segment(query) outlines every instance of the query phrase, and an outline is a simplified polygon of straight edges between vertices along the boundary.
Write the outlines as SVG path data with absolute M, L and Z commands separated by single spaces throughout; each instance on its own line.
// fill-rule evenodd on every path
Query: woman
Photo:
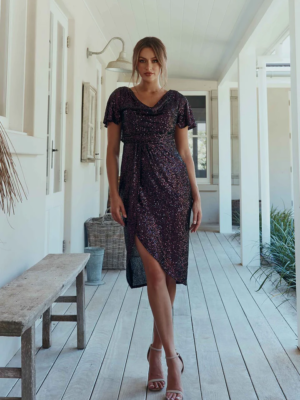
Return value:
M 146 286 L 150 305 L 154 316 L 153 339 L 146 356 L 149 362 L 148 390 L 162 390 L 165 384 L 161 362 L 161 352 L 164 347 L 168 368 L 166 399 L 183 399 L 180 373 L 184 371 L 182 357 L 175 351 L 172 320 L 172 308 L 176 291 L 176 284 L 187 284 L 187 276 L 189 241 L 189 230 L 194 233 L 200 225 L 202 214 L 200 197 L 196 182 L 194 163 L 189 150 L 187 130 L 197 126 L 190 107 L 186 98 L 176 90 L 164 90 L 167 74 L 166 66 L 167 60 L 166 47 L 157 37 L 145 37 L 136 44 L 133 54 L 133 67 L 132 78 L 137 74 L 136 84 L 132 89 L 125 86 L 117 88 L 109 97 L 103 122 L 108 129 L 107 170 L 110 189 L 111 212 L 113 219 L 123 226 L 127 251 L 126 266 L 126 275 L 128 283 L 131 288 Z M 120 140 L 124 143 L 119 189 L 118 187 L 118 175 Z M 160 87 L 160 77 L 164 77 L 164 85 Z M 193 210 L 193 222 L 190 227 L 191 210 Z

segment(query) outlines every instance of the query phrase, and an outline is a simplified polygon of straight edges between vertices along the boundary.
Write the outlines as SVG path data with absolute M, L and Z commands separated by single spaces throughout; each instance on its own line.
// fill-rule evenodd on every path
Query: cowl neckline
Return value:
M 155 105 L 151 107 L 140 101 L 132 90 L 128 87 L 126 87 L 132 94 L 132 95 L 140 104 L 149 109 L 153 109 L 159 106 L 162 101 L 167 97 L 172 90 L 168 90 L 158 101 Z

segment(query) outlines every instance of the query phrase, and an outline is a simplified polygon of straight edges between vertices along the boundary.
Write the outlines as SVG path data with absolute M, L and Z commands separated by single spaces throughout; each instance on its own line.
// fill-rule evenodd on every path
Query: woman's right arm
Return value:
M 120 211 L 126 219 L 127 217 L 123 202 L 119 195 L 118 188 L 119 157 L 120 150 L 121 122 L 118 125 L 113 122 L 109 122 L 107 126 L 107 132 L 108 138 L 107 151 L 106 162 L 108 181 L 109 181 L 110 193 L 111 213 L 114 220 L 119 223 L 123 226 L 125 225 L 121 216 Z

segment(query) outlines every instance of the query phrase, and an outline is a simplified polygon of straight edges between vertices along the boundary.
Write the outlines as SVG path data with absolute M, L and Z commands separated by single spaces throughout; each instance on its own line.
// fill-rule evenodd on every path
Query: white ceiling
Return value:
M 166 46 L 168 55 L 168 74 L 170 78 L 183 78 L 217 80 L 230 57 L 237 44 L 243 36 L 262 3 L 262 0 L 85 0 L 104 34 L 108 40 L 116 35 L 124 38 L 127 57 L 131 59 L 134 46 L 138 40 L 146 36 L 155 36 L 161 39 Z M 116 57 L 117 57 L 121 49 L 121 42 L 113 41 L 111 45 Z M 97 52 L 102 49 L 92 49 Z
M 250 42 L 254 44 L 256 48 L 257 55 L 264 55 L 267 53 L 269 54 L 271 49 L 274 48 L 275 43 L 278 43 L 284 34 L 284 38 L 288 34 L 289 28 L 289 0 L 273 0 L 273 6 L 269 8 L 269 12 L 265 14 L 260 25 L 256 30 L 252 36 Z

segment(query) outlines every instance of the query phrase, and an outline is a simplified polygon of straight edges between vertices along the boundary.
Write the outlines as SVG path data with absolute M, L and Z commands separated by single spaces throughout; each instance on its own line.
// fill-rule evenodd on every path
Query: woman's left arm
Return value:
M 192 158 L 188 143 L 188 127 L 180 129 L 176 124 L 175 138 L 176 146 L 179 153 L 186 165 L 191 185 L 193 200 L 193 205 L 192 209 L 193 211 L 193 223 L 190 228 L 192 233 L 196 231 L 200 225 L 202 217 L 201 200 L 200 195 L 197 184 L 195 173 L 195 168 L 193 158 Z

